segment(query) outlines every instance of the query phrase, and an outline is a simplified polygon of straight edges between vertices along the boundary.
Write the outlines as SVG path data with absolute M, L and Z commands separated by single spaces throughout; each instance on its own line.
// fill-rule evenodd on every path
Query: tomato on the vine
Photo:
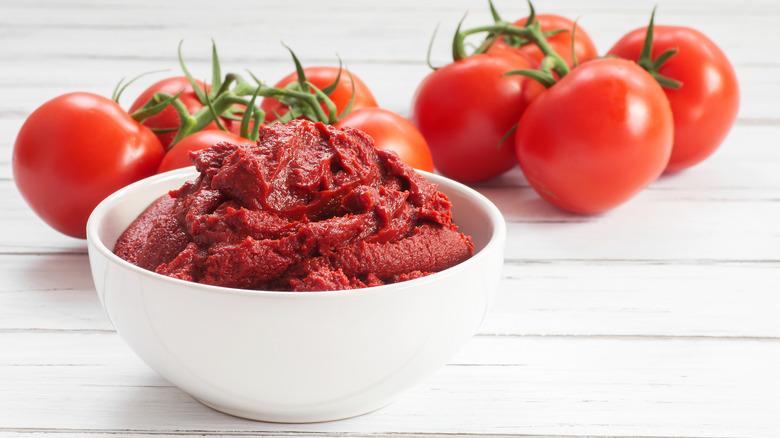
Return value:
M 564 31 L 546 38 L 547 42 L 556 53 L 563 58 L 570 67 L 574 66 L 574 60 L 573 51 L 576 55 L 577 62 L 582 63 L 599 56 L 594 43 L 582 27 L 577 25 L 575 30 L 575 23 L 566 17 L 552 14 L 540 14 L 534 16 L 534 21 L 539 23 L 542 32 L 545 32 L 564 29 Z M 530 41 L 521 45 L 518 50 L 540 63 L 545 56 L 538 46 Z M 524 27 L 529 17 L 525 17 L 513 23 L 514 26 Z M 499 37 L 494 45 L 499 46 L 508 44 L 504 37 Z M 572 31 L 575 36 L 572 40 Z
M 207 130 L 198 131 L 185 137 L 170 148 L 163 158 L 156 172 L 160 173 L 180 168 L 191 166 L 190 156 L 190 152 L 195 152 L 209 147 L 220 142 L 226 142 L 235 144 L 246 143 L 255 143 L 250 140 L 246 139 L 227 131 L 216 129 L 205 129 Z
M 604 212 L 625 202 L 660 176 L 665 168 L 672 148 L 673 124 L 671 108 L 661 87 L 651 75 L 632 61 L 616 58 L 605 58 L 589 61 L 572 70 L 533 101 L 522 116 L 517 129 L 516 147 L 517 159 L 529 183 L 544 199 L 563 209 L 577 213 L 590 214 Z
M 535 60 L 523 51 L 520 48 L 504 44 L 494 44 L 489 47 L 485 53 L 495 56 L 501 56 L 513 58 L 519 58 L 517 57 L 524 59 L 520 62 L 529 62 L 537 68 L 538 68 L 538 61 Z
M 188 79 L 184 76 L 177 76 L 164 79 L 150 86 L 139 95 L 131 106 L 128 112 L 132 113 L 140 108 L 150 100 L 155 93 L 160 92 L 174 96 L 180 93 L 178 98 L 190 114 L 194 113 L 202 109 L 204 105 L 198 97 Z M 166 131 L 155 133 L 166 151 L 177 134 L 176 130 L 180 125 L 180 117 L 174 106 L 169 106 L 157 114 L 144 120 L 143 124 L 152 129 Z M 220 122 L 229 130 L 237 134 L 241 123 L 221 117 Z M 197 86 L 206 92 L 210 92 L 210 86 L 200 81 L 195 80 Z M 212 122 L 204 129 L 218 129 L 216 123 Z
M 660 54 L 676 48 L 677 52 L 665 61 L 657 70 L 659 74 L 682 83 L 678 89 L 664 88 L 674 116 L 674 144 L 666 172 L 679 171 L 695 165 L 711 155 L 723 141 L 736 119 L 739 103 L 739 90 L 735 70 L 725 55 L 715 43 L 702 33 L 694 29 L 680 26 L 653 26 L 651 59 L 655 59 Z M 640 58 L 647 31 L 645 27 L 631 31 L 623 37 L 609 50 L 608 54 L 636 61 Z
M 352 108 L 354 110 L 366 107 L 378 107 L 377 101 L 368 87 L 360 78 L 347 70 L 331 66 L 315 66 L 302 69 L 307 81 L 321 90 L 331 85 L 338 78 L 338 84 L 329 96 L 335 105 L 339 115 L 346 109 L 354 93 L 354 100 Z M 288 112 L 288 108 L 281 102 L 272 98 L 264 98 L 261 104 L 261 108 L 266 114 L 266 122 L 277 120 L 277 115 L 282 116 Z M 298 80 L 298 73 L 294 72 L 285 77 L 275 84 L 274 88 L 283 88 Z M 323 110 L 327 111 L 326 104 L 322 103 Z
M 351 111 L 333 125 L 339 128 L 350 127 L 358 129 L 370 135 L 374 140 L 376 148 L 396 152 L 405 163 L 417 169 L 433 172 L 434 168 L 430 150 L 423 136 L 409 120 L 391 111 L 377 107 L 367 107 Z
M 96 205 L 111 193 L 133 182 L 154 174 L 164 152 L 160 142 L 151 130 L 135 121 L 115 101 L 90 93 L 78 92 L 63 95 L 46 102 L 29 116 L 21 128 L 14 145 L 12 162 L 14 179 L 21 194 L 37 215 L 56 230 L 73 237 L 85 238 L 87 219 Z
M 496 176 L 516 166 L 513 128 L 532 99 L 543 90 L 542 86 L 529 78 L 518 76 L 505 76 L 504 73 L 512 70 L 537 68 L 536 64 L 525 57 L 515 56 L 497 56 L 489 54 L 477 54 L 460 59 L 434 71 L 424 78 L 414 94 L 410 119 L 420 131 L 430 147 L 436 169 L 444 175 L 462 182 L 479 182 Z

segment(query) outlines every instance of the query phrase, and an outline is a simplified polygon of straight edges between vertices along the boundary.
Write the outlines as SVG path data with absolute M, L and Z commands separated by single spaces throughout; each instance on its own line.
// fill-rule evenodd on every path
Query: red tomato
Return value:
M 526 62 L 530 62 L 533 66 L 533 68 L 538 69 L 538 62 L 532 58 L 527 54 L 519 48 L 503 44 L 492 44 L 487 51 L 487 53 L 496 56 L 500 56 L 519 57 L 524 58 Z
M 662 89 L 652 76 L 633 62 L 617 58 L 604 58 L 590 61 L 573 70 L 535 99 L 528 108 L 519 123 L 516 146 L 517 158 L 524 173 L 530 184 L 544 199 L 563 209 L 578 213 L 589 214 L 603 212 L 623 203 L 652 182 L 662 173 L 671 152 L 673 128 L 671 109 Z
M 156 172 L 160 173 L 180 168 L 191 166 L 190 153 L 204 149 L 220 142 L 227 142 L 235 144 L 244 143 L 255 143 L 250 140 L 241 137 L 227 131 L 211 129 L 199 131 L 185 137 L 170 148 L 163 158 Z
M 654 26 L 652 59 L 669 49 L 678 48 L 678 52 L 666 61 L 658 71 L 661 75 L 683 82 L 679 89 L 664 88 L 674 116 L 674 144 L 666 172 L 673 172 L 685 169 L 700 162 L 712 154 L 722 142 L 730 130 L 736 118 L 739 104 L 739 91 L 735 70 L 718 46 L 703 34 L 691 28 L 675 26 Z M 647 27 L 632 31 L 619 40 L 610 50 L 609 54 L 637 61 L 642 49 Z
M 164 79 L 152 85 L 142 92 L 131 106 L 128 112 L 132 113 L 141 107 L 151 99 L 154 93 L 159 92 L 166 93 L 174 96 L 181 92 L 179 99 L 191 115 L 204 107 L 193 90 L 192 86 L 185 76 Z M 144 126 L 154 129 L 174 129 L 169 132 L 161 132 L 156 134 L 166 151 L 177 134 L 176 130 L 180 124 L 180 118 L 175 108 L 169 106 L 157 114 L 143 121 Z M 220 119 L 221 123 L 228 129 L 237 133 L 241 123 L 226 119 Z M 212 122 L 205 129 L 218 129 L 216 123 Z M 203 91 L 204 83 L 196 80 L 197 86 Z M 205 85 L 205 92 L 211 90 L 209 86 Z
M 410 120 L 417 126 L 430 147 L 436 169 L 444 175 L 463 182 L 477 182 L 499 175 L 516 165 L 514 150 L 514 132 L 501 141 L 513 129 L 529 102 L 544 89 L 539 83 L 521 76 L 503 74 L 512 70 L 535 68 L 535 64 L 526 58 L 480 54 L 466 57 L 432 72 L 419 85 L 413 98 Z
M 358 129 L 368 134 L 374 139 L 375 146 L 379 149 L 395 151 L 405 163 L 417 169 L 433 172 L 434 168 L 431 153 L 425 140 L 422 135 L 412 123 L 405 118 L 391 111 L 377 107 L 367 107 L 350 112 L 333 125 L 339 128 L 350 127 Z
M 571 32 L 574 27 L 574 22 L 562 16 L 549 14 L 535 15 L 534 21 L 538 21 L 542 32 L 552 31 L 559 29 L 567 30 L 546 38 L 547 42 L 554 51 L 563 58 L 570 67 L 574 67 L 574 59 L 572 53 L 572 39 Z M 579 24 L 574 32 L 574 45 L 578 63 L 582 63 L 598 56 L 597 49 L 589 36 Z M 528 43 L 517 48 L 540 64 L 545 56 L 536 44 Z M 525 26 L 528 16 L 517 21 L 513 25 L 521 27 Z M 502 37 L 496 40 L 497 45 L 506 44 Z
M 377 103 L 371 91 L 363 81 L 353 73 L 351 80 L 349 73 L 346 69 L 342 69 L 337 87 L 329 96 L 335 105 L 340 115 L 348 105 L 353 95 L 353 89 L 352 80 L 354 80 L 354 102 L 351 110 L 367 107 L 377 107 Z M 308 82 L 320 89 L 330 86 L 339 74 L 339 68 L 327 66 L 304 68 L 304 73 Z M 266 112 L 266 123 L 276 120 L 275 112 L 281 116 L 287 113 L 287 107 L 276 99 L 270 98 L 264 98 L 261 104 L 261 109 Z M 298 81 L 298 75 L 294 72 L 281 80 L 273 87 L 278 88 L 283 88 L 293 82 Z M 323 103 L 323 108 L 327 114 L 327 109 Z
M 102 96 L 80 92 L 59 96 L 45 103 L 31 114 L 24 123 L 15 141 L 12 163 L 15 182 L 25 200 L 44 221 L 57 230 L 72 237 L 84 238 L 87 219 L 96 205 L 108 195 L 128 184 L 153 174 L 163 156 L 163 150 L 159 141 L 151 131 L 134 120 L 115 102 Z

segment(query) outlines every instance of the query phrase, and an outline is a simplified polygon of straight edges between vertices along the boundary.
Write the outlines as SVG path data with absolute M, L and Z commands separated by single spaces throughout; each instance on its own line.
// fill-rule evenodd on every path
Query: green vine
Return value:
M 333 83 L 323 89 L 319 89 L 306 79 L 303 67 L 294 52 L 286 46 L 292 57 L 299 80 L 283 88 L 267 86 L 252 73 L 247 71 L 254 83 L 250 83 L 237 73 L 229 73 L 222 77 L 216 45 L 212 40 L 212 86 L 208 91 L 206 86 L 200 87 L 186 66 L 182 54 L 182 41 L 178 48 L 178 58 L 181 69 L 203 107 L 191 114 L 179 99 L 180 93 L 174 96 L 164 93 L 156 93 L 140 108 L 130 115 L 136 120 L 141 121 L 158 113 L 168 106 L 172 106 L 176 110 L 180 120 L 180 125 L 172 142 L 172 146 L 194 132 L 200 131 L 214 121 L 220 129 L 227 130 L 220 119 L 241 120 L 240 136 L 252 140 L 257 140 L 260 126 L 266 123 L 266 114 L 256 103 L 258 97 L 266 97 L 278 100 L 287 106 L 288 112 L 269 123 L 285 123 L 296 118 L 304 117 L 314 121 L 332 124 L 351 110 L 354 99 L 354 78 L 349 75 L 353 85 L 353 94 L 348 106 L 340 115 L 335 104 L 329 96 L 336 88 L 341 79 L 342 63 L 339 58 L 339 73 Z M 113 93 L 116 99 L 129 83 L 123 85 L 121 80 Z

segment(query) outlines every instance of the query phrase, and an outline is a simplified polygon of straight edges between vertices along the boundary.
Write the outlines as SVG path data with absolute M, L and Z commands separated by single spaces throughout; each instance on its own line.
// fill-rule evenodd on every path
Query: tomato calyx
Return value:
M 662 87 L 673 89 L 680 88 L 683 84 L 679 81 L 660 74 L 659 70 L 666 61 L 678 52 L 678 48 L 672 48 L 665 51 L 654 60 L 652 58 L 653 33 L 654 29 L 654 18 L 656 9 L 654 8 L 651 14 L 649 25 L 648 25 L 642 50 L 639 58 L 637 64 L 651 74 Z
M 489 5 L 494 24 L 490 26 L 484 26 L 462 31 L 461 28 L 465 15 L 460 22 L 453 40 L 452 55 L 454 61 L 470 56 L 488 52 L 501 37 L 503 45 L 515 48 L 519 48 L 528 44 L 543 44 L 549 48 L 549 52 L 553 52 L 547 43 L 548 38 L 567 31 L 567 29 L 554 29 L 546 31 L 541 31 L 540 24 L 536 19 L 536 13 L 532 3 L 528 1 L 530 12 L 523 26 L 518 26 L 501 18 L 500 14 L 491 0 L 489 0 Z M 472 34 L 486 32 L 486 36 L 478 47 L 469 54 L 465 48 L 465 39 Z M 531 29 L 535 23 L 537 30 Z
M 508 34 L 498 32 L 488 34 L 482 44 L 474 53 L 484 53 L 494 44 L 499 37 L 503 37 L 505 44 L 511 47 L 518 48 L 530 43 L 535 43 L 532 39 L 523 36 Z M 512 23 L 502 19 L 492 0 L 489 0 L 490 11 L 496 25 L 505 26 L 512 26 Z M 529 9 L 529 14 L 526 20 L 525 27 L 528 27 L 535 21 L 536 15 L 535 9 L 531 1 L 528 1 Z M 556 35 L 562 32 L 566 32 L 566 29 L 555 29 L 541 33 L 546 38 Z
M 319 89 L 307 80 L 306 74 L 302 64 L 291 48 L 285 45 L 284 47 L 289 51 L 295 66 L 297 79 L 283 88 L 293 93 L 289 96 L 281 96 L 278 100 L 287 107 L 288 112 L 283 115 L 275 114 L 276 118 L 288 121 L 302 117 L 314 121 L 318 121 L 328 124 L 334 124 L 352 110 L 355 101 L 356 93 L 355 80 L 351 73 L 343 68 L 343 64 L 340 56 L 338 60 L 339 64 L 336 76 L 331 84 Z M 347 106 L 339 113 L 335 103 L 329 97 L 337 88 L 345 70 L 350 78 L 352 92 Z M 324 103 L 325 110 L 321 107 L 320 102 Z
M 515 35 L 505 35 L 504 39 L 507 45 L 514 47 L 519 47 L 532 41 L 524 37 Z M 508 26 L 513 24 L 502 19 L 492 0 L 488 0 L 490 11 L 496 25 Z M 492 45 L 501 34 L 497 33 L 495 34 L 488 34 L 481 47 L 485 47 L 489 45 Z M 527 24 L 533 23 L 535 16 L 535 10 L 530 0 L 528 1 L 529 7 L 529 15 L 527 20 Z
M 568 29 L 555 29 L 548 31 L 542 31 L 540 21 L 535 19 L 536 13 L 532 3 L 528 1 L 530 12 L 523 26 L 519 26 L 502 19 L 493 2 L 489 0 L 489 7 L 495 24 L 462 30 L 462 26 L 465 16 L 458 25 L 452 44 L 452 54 L 454 61 L 476 54 L 487 53 L 500 37 L 503 41 L 502 44 L 512 47 L 517 48 L 527 44 L 535 44 L 544 56 L 541 60 L 539 69 L 529 69 L 517 70 L 505 73 L 523 75 L 539 82 L 548 88 L 570 72 L 570 68 L 566 61 L 552 47 L 546 39 Z M 487 34 L 480 45 L 471 53 L 467 53 L 465 41 L 469 36 L 480 33 Z M 576 54 L 574 50 L 574 34 L 576 27 L 576 22 L 572 31 L 572 51 L 575 67 L 577 63 Z
M 470 35 L 478 33 L 488 33 L 488 35 L 503 35 L 518 36 L 529 40 L 538 46 L 545 56 L 542 61 L 539 70 L 530 69 L 516 70 L 504 73 L 523 75 L 539 82 L 548 88 L 557 82 L 556 76 L 560 79 L 570 72 L 570 68 L 562 57 L 549 45 L 538 21 L 534 21 L 523 27 L 503 23 L 477 27 L 461 31 L 462 20 L 457 29 L 453 43 L 453 57 L 467 57 L 465 49 L 465 39 Z

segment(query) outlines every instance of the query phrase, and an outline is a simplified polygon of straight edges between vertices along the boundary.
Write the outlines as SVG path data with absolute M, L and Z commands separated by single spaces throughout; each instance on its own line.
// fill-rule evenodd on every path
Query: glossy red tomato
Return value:
M 12 163 L 15 182 L 24 199 L 45 222 L 57 230 L 72 237 L 84 238 L 87 219 L 96 205 L 108 195 L 128 184 L 154 174 L 163 155 L 163 149 L 157 137 L 147 128 L 136 122 L 115 102 L 104 97 L 88 93 L 70 93 L 50 100 L 34 111 L 24 123 L 15 141 Z
M 530 62 L 533 66 L 533 68 L 538 68 L 538 62 L 532 58 L 527 54 L 520 48 L 503 44 L 492 44 L 487 51 L 488 54 L 496 56 L 503 56 L 515 58 L 519 57 L 524 59 L 526 62 Z
M 211 129 L 198 131 L 185 137 L 168 150 L 159 165 L 157 173 L 160 173 L 180 168 L 191 166 L 190 153 L 204 149 L 220 142 L 227 142 L 235 144 L 246 143 L 255 143 L 250 140 L 241 137 L 227 131 Z
M 377 107 L 366 107 L 348 113 L 334 125 L 339 128 L 350 127 L 358 129 L 368 134 L 374 139 L 375 146 L 379 149 L 395 151 L 405 163 L 417 169 L 433 172 L 434 168 L 430 150 L 423 136 L 409 120 L 391 111 Z
M 546 38 L 547 42 L 554 51 L 563 58 L 571 68 L 574 64 L 574 60 L 572 48 L 572 31 L 574 27 L 574 22 L 562 16 L 550 14 L 535 15 L 534 21 L 538 21 L 542 32 L 563 29 L 567 30 Z M 574 32 L 574 50 L 576 54 L 578 63 L 582 63 L 598 56 L 597 49 L 589 36 L 579 24 Z M 535 43 L 527 43 L 517 49 L 529 56 L 539 64 L 545 56 Z M 528 16 L 512 23 L 516 26 L 523 27 L 527 23 Z M 497 45 L 506 44 L 502 37 L 496 41 Z
M 181 92 L 178 98 L 184 105 L 191 115 L 204 107 L 194 91 L 192 86 L 185 76 L 166 78 L 152 85 L 142 92 L 131 106 L 128 112 L 132 113 L 141 107 L 151 99 L 154 93 L 161 92 L 174 96 Z M 160 132 L 156 134 L 166 151 L 177 134 L 176 130 L 180 124 L 180 117 L 175 108 L 169 106 L 157 114 L 143 121 L 144 126 L 154 129 L 173 129 L 169 132 Z M 241 123 L 222 118 L 221 122 L 227 129 L 237 133 Z M 195 80 L 197 86 L 202 90 L 209 91 L 210 87 L 202 82 Z M 216 123 L 212 122 L 205 129 L 218 129 Z
M 519 123 L 516 147 L 518 161 L 529 183 L 544 199 L 563 209 L 577 213 L 591 214 L 603 212 L 622 204 L 655 180 L 662 173 L 671 152 L 673 131 L 673 123 L 671 109 L 662 89 L 652 76 L 633 62 L 617 58 L 604 58 L 590 61 L 573 70 L 535 99 L 528 108 Z
M 666 171 L 671 172 L 679 171 L 697 164 L 712 154 L 722 142 L 730 130 L 736 118 L 739 104 L 739 90 L 735 72 L 731 64 L 719 47 L 701 32 L 687 27 L 673 26 L 654 26 L 652 59 L 669 49 L 678 48 L 678 52 L 666 61 L 658 71 L 661 75 L 683 82 L 679 89 L 664 88 L 673 112 L 675 129 L 673 149 Z M 608 54 L 637 61 L 642 49 L 647 27 L 632 31 L 624 36 L 609 50 Z
M 340 115 L 348 105 L 353 95 L 353 89 L 352 80 L 354 81 L 354 102 L 352 108 L 354 110 L 366 107 L 374 107 L 378 106 L 374 97 L 367 85 L 353 73 L 351 80 L 349 73 L 346 69 L 342 69 L 339 76 L 339 67 L 320 66 L 304 68 L 304 73 L 308 82 L 321 90 L 329 86 L 339 77 L 337 88 L 329 96 L 334 103 Z M 287 113 L 287 107 L 276 99 L 270 98 L 264 98 L 261 104 L 261 109 L 266 112 L 266 122 L 276 121 L 276 114 L 283 115 Z M 283 88 L 293 82 L 298 81 L 298 76 L 295 72 L 281 79 L 274 87 Z M 322 104 L 323 109 L 327 112 L 326 105 Z
M 444 175 L 462 182 L 478 182 L 499 175 L 516 165 L 514 150 L 514 133 L 509 134 L 532 99 L 544 89 L 539 83 L 521 76 L 503 74 L 512 70 L 535 68 L 535 64 L 524 57 L 511 57 L 480 54 L 467 57 L 447 65 L 429 74 L 418 87 L 413 98 L 410 119 L 420 131 L 429 145 L 436 169 Z

